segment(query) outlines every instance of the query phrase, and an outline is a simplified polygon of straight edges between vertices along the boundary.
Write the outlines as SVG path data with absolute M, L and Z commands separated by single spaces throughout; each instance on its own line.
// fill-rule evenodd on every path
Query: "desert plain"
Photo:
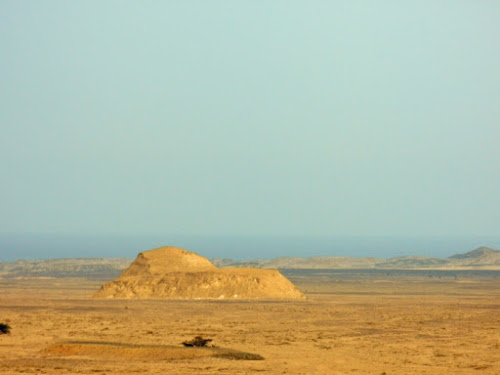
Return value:
M 499 273 L 462 277 L 435 277 L 408 275 L 351 275 L 347 277 L 326 274 L 288 271 L 284 274 L 305 293 L 307 299 L 291 301 L 267 300 L 142 300 L 94 299 L 90 297 L 107 280 L 79 278 L 32 278 L 0 279 L 0 321 L 11 325 L 11 334 L 0 336 L 0 374 L 251 374 L 464 374 L 500 374 L 500 277 Z M 173 355 L 166 359 L 157 355 L 157 349 L 165 352 L 182 347 L 181 343 L 198 335 L 212 339 L 211 345 L 261 355 L 264 360 L 246 360 L 198 355 L 195 349 L 187 355 Z M 56 351 L 50 349 L 63 343 L 78 343 L 89 348 L 94 342 L 94 349 L 77 353 L 63 349 Z

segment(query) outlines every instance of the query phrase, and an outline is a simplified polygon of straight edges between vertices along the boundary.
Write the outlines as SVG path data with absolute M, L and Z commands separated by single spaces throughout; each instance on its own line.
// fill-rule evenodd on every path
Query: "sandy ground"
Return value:
M 0 280 L 0 322 L 8 323 L 12 328 L 11 335 L 0 335 L 0 374 L 141 374 L 385 374 L 500 374 L 500 280 L 459 280 L 395 279 L 336 280 L 325 278 L 297 278 L 293 280 L 307 295 L 308 300 L 290 302 L 266 301 L 262 302 L 230 301 L 99 300 L 87 298 L 103 282 L 80 279 Z M 176 346 L 197 335 L 212 338 L 214 345 L 262 355 L 266 359 L 253 361 L 206 357 L 172 360 L 134 359 L 117 349 L 115 357 L 47 355 L 44 349 L 52 345 L 67 341 L 111 342 L 132 345 Z

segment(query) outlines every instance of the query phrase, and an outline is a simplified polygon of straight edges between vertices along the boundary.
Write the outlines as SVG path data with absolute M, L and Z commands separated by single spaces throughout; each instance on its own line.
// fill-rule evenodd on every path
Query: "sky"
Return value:
M 500 236 L 500 3 L 496 1 L 299 1 L 84 1 L 0 1 L 0 233 L 12 235 L 25 233 L 68 234 L 247 236 Z

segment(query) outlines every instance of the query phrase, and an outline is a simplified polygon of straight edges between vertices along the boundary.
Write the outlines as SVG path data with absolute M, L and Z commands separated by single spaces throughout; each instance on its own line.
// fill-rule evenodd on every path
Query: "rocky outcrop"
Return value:
M 140 253 L 137 258 L 116 280 L 105 284 L 93 296 L 97 298 L 147 298 L 170 299 L 300 299 L 305 297 L 301 291 L 297 288 L 277 270 L 245 268 L 228 268 L 220 269 L 216 267 L 206 258 L 185 250 L 173 247 L 164 247 Z

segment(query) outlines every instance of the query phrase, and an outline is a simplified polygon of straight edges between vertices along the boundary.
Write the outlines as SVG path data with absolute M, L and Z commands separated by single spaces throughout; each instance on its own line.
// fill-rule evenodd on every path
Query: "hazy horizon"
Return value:
M 469 245 L 498 245 L 500 217 L 500 89 L 500 2 L 400 2 L 325 1 L 295 2 L 278 0 L 271 2 L 86 1 L 82 2 L 45 1 L 0 2 L 0 173 L 0 226 L 3 238 L 28 233 L 53 233 L 54 239 L 38 244 L 26 240 L 0 245 L 0 259 L 11 259 L 19 254 L 94 256 L 98 252 L 117 254 L 121 247 L 131 257 L 148 245 L 170 238 L 195 251 L 245 257 L 249 250 L 261 255 L 303 252 L 303 256 L 339 251 L 355 256 L 425 252 L 429 255 L 472 250 Z M 135 238 L 130 246 L 119 239 L 96 241 L 92 246 L 64 240 L 65 233 L 91 238 L 93 233 L 118 233 Z M 277 243 L 257 239 L 254 247 L 227 239 L 228 238 L 281 238 Z M 306 248 L 286 239 L 296 237 L 316 238 L 316 245 Z M 344 243 L 317 238 L 352 238 Z M 376 238 L 409 239 L 383 241 Z
M 445 257 L 473 250 L 482 246 L 500 249 L 500 236 L 486 236 L 422 237 L 370 236 L 363 237 L 349 236 L 230 236 L 146 235 L 122 235 L 102 234 L 98 235 L 66 234 L 4 234 L 0 235 L 0 261 L 66 258 L 102 258 L 111 257 L 135 258 L 139 252 L 167 245 L 180 247 L 210 258 L 230 258 L 239 260 L 258 259 L 268 259 L 286 256 L 308 257 L 313 256 L 339 256 L 387 258 L 412 255 L 421 256 Z

